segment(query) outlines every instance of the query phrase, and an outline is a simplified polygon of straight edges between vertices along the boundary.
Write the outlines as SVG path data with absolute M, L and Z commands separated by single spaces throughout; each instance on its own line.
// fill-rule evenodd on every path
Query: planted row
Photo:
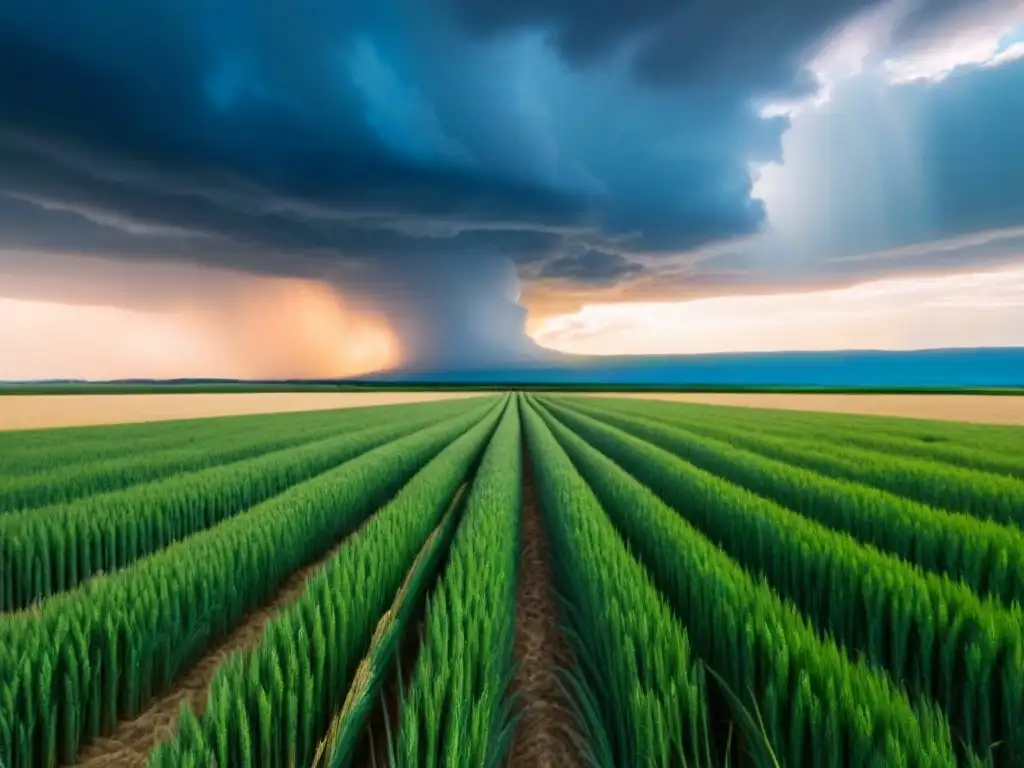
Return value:
M 126 458 L 158 451 L 195 447 L 234 436 L 243 442 L 249 435 L 275 429 L 285 433 L 336 423 L 340 428 L 350 419 L 374 413 L 403 409 L 411 416 L 441 403 L 421 402 L 390 406 L 358 406 L 346 408 L 280 413 L 249 414 L 109 425 L 54 428 L 0 432 L 0 478 L 28 475 L 121 457 Z M 480 400 L 479 396 L 462 400 L 468 404 L 471 399 Z
M 196 432 L 203 432 L 206 436 L 226 430 L 249 429 L 259 421 L 274 420 L 284 424 L 280 414 L 262 415 L 253 415 L 131 423 L 4 431 L 0 432 L 0 474 L 15 473 L 48 468 L 38 460 L 53 453 L 66 460 L 75 459 L 86 461 L 97 452 L 117 451 L 123 456 L 140 446 L 159 444 L 185 444 L 193 441 Z
M 960 446 L 977 450 L 1012 454 L 1024 451 L 1024 429 L 1018 426 L 987 424 L 890 416 L 775 408 L 768 406 L 755 408 L 676 402 L 665 400 L 642 400 L 625 397 L 602 397 L 600 403 L 627 404 L 648 407 L 665 412 L 673 411 L 693 417 L 704 416 L 713 419 L 732 414 L 741 419 L 749 419 L 757 425 L 782 424 L 799 421 L 805 423 L 810 433 L 842 430 L 871 435 L 882 435 L 909 440 L 928 445 Z
M 142 452 L 100 461 L 87 462 L 71 466 L 53 465 L 49 471 L 0 481 L 0 513 L 16 511 L 66 503 L 97 494 L 110 492 L 171 476 L 252 458 L 376 425 L 428 414 L 439 416 L 446 412 L 454 413 L 465 406 L 458 403 L 429 411 L 419 408 L 410 409 L 396 406 L 394 411 L 382 413 L 367 409 L 349 410 L 344 418 L 335 417 L 296 425 L 272 423 L 245 433 L 212 434 L 206 440 L 184 447 Z
M 579 664 L 569 688 L 574 692 L 592 764 L 608 766 L 715 766 L 704 674 L 691 652 L 687 635 L 641 565 L 632 557 L 590 490 L 534 411 L 528 408 L 524 417 L 541 507 L 550 534 L 557 586 L 568 606 L 565 615 L 569 640 Z
M 428 600 L 423 638 L 400 709 L 395 738 L 395 765 L 413 768 L 445 767 L 487 768 L 500 765 L 505 756 L 511 731 L 507 690 L 512 673 L 522 482 L 522 466 L 518 398 L 506 415 L 487 451 L 468 498 L 465 514 L 454 539 L 447 566 L 438 585 Z M 339 739 L 328 764 L 334 768 L 340 764 L 341 743 Z
M 575 459 L 597 449 L 644 484 L 749 571 L 763 575 L 780 594 L 792 600 L 821 632 L 828 633 L 853 653 L 862 652 L 871 663 L 886 670 L 920 700 L 932 699 L 941 705 L 956 735 L 982 755 L 998 743 L 998 755 L 1012 764 L 1024 763 L 1024 617 L 1019 608 L 1007 609 L 989 599 L 984 601 L 964 586 L 909 565 L 696 468 L 654 446 L 586 416 L 556 407 L 553 411 L 564 424 L 553 427 Z
M 453 532 L 459 522 L 465 499 L 465 484 L 457 492 L 440 523 L 430 534 L 409 569 L 390 606 L 379 619 L 365 654 L 359 663 L 341 708 L 335 712 L 324 737 L 318 745 L 312 761 L 313 768 L 318 768 L 325 763 L 335 766 L 352 766 L 358 757 L 374 760 L 379 748 L 368 725 L 372 706 L 379 702 L 385 709 L 388 704 L 382 691 L 393 667 L 398 667 L 397 674 L 402 675 L 400 656 L 412 633 L 410 626 L 421 615 L 422 599 L 449 549 Z
M 980 518 L 1024 527 L 1024 481 L 1002 475 L 949 466 L 910 457 L 900 457 L 857 448 L 836 445 L 824 449 L 815 441 L 770 436 L 739 425 L 734 426 L 713 421 L 673 416 L 671 409 L 659 409 L 655 416 L 665 422 L 684 426 L 694 432 L 721 439 L 740 447 L 832 476 L 867 484 L 942 509 L 970 514 Z
M 196 446 L 208 441 L 234 436 L 244 438 L 246 434 L 276 427 L 284 431 L 300 429 L 337 420 L 342 421 L 364 408 L 308 412 L 257 414 L 94 426 L 54 428 L 0 432 L 0 477 L 24 475 L 118 457 L 127 457 L 156 450 Z
M 244 461 L 88 499 L 71 504 L 0 516 L 0 610 L 9 611 L 27 607 L 33 602 L 73 588 L 98 573 L 112 573 L 171 544 L 210 527 L 361 454 L 452 415 L 453 409 L 449 407 L 425 413 L 419 419 L 378 417 L 379 426 Z M 476 403 L 472 411 L 478 414 L 491 405 Z
M 200 718 L 189 709 L 183 710 L 176 737 L 155 750 L 149 764 L 155 766 L 205 765 L 213 758 L 217 765 L 309 765 L 334 711 L 342 706 L 352 686 L 368 685 L 376 670 L 367 668 L 359 676 L 356 669 L 375 636 L 399 627 L 408 619 L 408 611 L 386 616 L 389 606 L 400 609 L 406 604 L 399 589 L 410 570 L 421 577 L 405 587 L 409 593 L 420 589 L 428 568 L 416 568 L 418 551 L 428 562 L 436 557 L 445 540 L 444 525 L 431 536 L 444 517 L 450 528 L 456 514 L 443 515 L 495 427 L 493 417 L 475 425 L 418 472 L 393 499 L 343 545 L 309 582 L 302 596 L 271 621 L 255 650 L 233 654 L 219 669 L 210 686 L 209 702 Z
M 0 759 L 9 765 L 51 764 L 54 755 L 65 761 L 72 761 L 82 740 L 110 731 L 118 717 L 133 717 L 155 695 L 164 690 L 202 654 L 204 649 L 228 633 L 254 608 L 268 601 L 292 572 L 321 557 L 402 487 L 427 461 L 482 419 L 497 417 L 475 410 L 386 444 L 223 523 L 164 550 L 115 575 L 91 580 L 85 587 L 50 599 L 36 613 L 0 618 Z
M 488 765 L 488 754 L 502 750 L 500 728 L 507 723 L 507 708 L 501 706 L 506 683 L 511 671 L 512 626 L 515 608 L 507 601 L 489 606 L 484 610 L 497 611 L 496 621 L 508 624 L 509 637 L 491 635 L 492 626 L 481 626 L 480 642 L 443 649 L 434 645 L 439 609 L 435 600 L 427 604 L 426 627 L 419 630 L 420 644 L 408 690 L 401 684 L 405 674 L 398 667 L 400 724 L 406 735 L 396 734 L 389 722 L 384 726 L 390 764 L 423 766 L 440 757 L 435 748 L 444 743 L 444 765 L 456 765 L 460 759 L 473 767 Z M 356 745 L 386 675 L 396 659 L 399 634 L 398 622 L 386 616 L 378 627 L 375 642 L 361 664 L 367 674 L 356 673 L 356 681 L 320 747 L 313 767 L 348 768 L 358 756 Z M 475 538 L 464 533 L 468 524 L 479 530 L 479 524 L 499 511 L 507 511 L 521 490 L 510 481 L 519 477 L 511 471 L 518 462 L 519 433 L 517 404 L 513 402 L 499 426 L 475 478 L 456 536 L 461 555 L 449 549 L 444 579 L 465 559 L 467 543 Z M 408 744 L 410 707 L 415 708 L 415 702 L 440 705 L 442 712 L 418 712 L 425 716 L 437 715 L 418 754 L 409 754 L 400 744 Z M 449 701 L 433 699 L 427 691 L 439 691 L 454 698 Z M 382 745 L 379 738 L 364 742 L 375 753 Z M 471 596 L 473 587 L 467 583 L 471 593 L 452 595 L 458 603 Z M 514 538 L 518 507 L 512 510 L 511 524 Z M 408 600 L 399 600 L 401 608 L 415 609 Z M 495 492 L 499 481 L 505 492 L 499 497 Z M 434 595 L 449 588 L 441 584 L 434 591 Z M 443 650 L 453 651 L 453 655 L 437 655 Z M 438 677 L 423 678 L 425 670 Z M 417 696 L 417 691 L 428 694 L 425 700 Z M 477 750 L 478 760 L 466 751 Z M 479 687 L 481 696 L 475 699 L 474 690 Z M 428 743 L 434 743 L 433 755 Z
M 980 446 L 962 444 L 937 436 L 914 436 L 873 430 L 867 425 L 861 428 L 839 425 L 822 424 L 817 415 L 798 412 L 779 413 L 760 409 L 660 403 L 641 403 L 621 398 L 601 400 L 601 405 L 650 417 L 667 416 L 678 423 L 703 421 L 751 429 L 767 434 L 805 439 L 829 445 L 843 444 L 898 456 L 911 456 L 922 459 L 972 469 L 1024 478 L 1024 460 L 1015 449 L 1001 449 L 998 437 Z M 579 402 L 566 399 L 562 402 Z
M 669 426 L 649 415 L 624 415 L 608 409 L 590 407 L 575 401 L 558 401 L 578 412 L 598 419 L 668 451 L 691 464 L 774 501 L 834 529 L 845 531 L 854 537 L 930 571 L 961 580 L 980 595 L 992 595 L 1009 605 L 1015 601 L 1024 604 L 1024 531 L 965 515 L 932 508 L 875 488 L 833 478 L 735 447 L 727 442 L 695 434 L 681 427 Z
M 548 454 L 561 457 L 555 470 L 562 475 L 577 471 L 588 483 L 616 528 L 647 568 L 653 580 L 685 626 L 696 655 L 716 673 L 746 708 L 755 708 L 763 720 L 764 736 L 779 764 L 792 768 L 830 766 L 956 766 L 956 760 L 948 727 L 938 711 L 924 704 L 915 706 L 886 677 L 865 664 L 852 661 L 828 639 L 822 639 L 792 605 L 784 602 L 762 581 L 758 581 L 618 465 L 549 416 L 544 414 L 547 429 L 553 429 L 561 448 L 547 448 Z M 744 714 L 734 711 L 736 720 L 743 723 Z

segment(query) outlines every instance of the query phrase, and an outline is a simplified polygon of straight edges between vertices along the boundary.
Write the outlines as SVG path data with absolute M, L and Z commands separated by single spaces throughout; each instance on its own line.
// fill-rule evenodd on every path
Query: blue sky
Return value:
M 275 357 L 231 325 L 244 302 L 246 317 L 273 318 L 284 336 L 339 372 L 375 339 L 388 336 L 387 354 L 365 365 L 392 365 L 399 359 L 450 365 L 512 359 L 537 351 L 528 335 L 565 351 L 708 351 L 691 330 L 715 327 L 721 350 L 764 349 L 1023 344 L 1006 326 L 1024 317 L 1024 297 L 1004 290 L 979 322 L 975 309 L 950 316 L 948 293 L 976 308 L 995 282 L 1024 259 L 1024 6 L 1004 0 L 779 0 L 650 0 L 628 4 L 607 0 L 383 0 L 377 4 L 220 0 L 96 0 L 56 17 L 37 3 L 0 6 L 0 44 L 15 64 L 0 75 L 0 312 L 51 319 L 33 347 L 52 350 L 43 361 L 0 373 L 22 378 L 62 359 L 61 344 L 114 356 L 99 370 L 131 371 L 140 342 L 116 344 L 94 310 L 133 312 L 134 322 L 174 328 L 176 357 L 159 368 L 202 375 L 219 359 L 219 371 L 324 373 L 304 359 Z M 906 280 L 941 277 L 913 316 L 880 325 L 888 299 L 860 300 L 842 329 L 814 322 L 816 302 L 867 282 L 871 295 L 900 295 Z M 692 299 L 729 297 L 706 316 Z M 0 335 L 7 361 L 28 358 Z M 664 322 L 689 331 L 666 335 Z

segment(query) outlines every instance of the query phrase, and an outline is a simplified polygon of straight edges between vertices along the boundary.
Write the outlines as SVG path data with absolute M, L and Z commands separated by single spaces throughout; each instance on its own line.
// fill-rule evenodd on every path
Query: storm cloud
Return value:
M 752 193 L 750 164 L 780 160 L 787 118 L 764 118 L 756 106 L 768 99 L 809 96 L 819 87 L 807 64 L 834 31 L 881 1 L 644 0 L 629 4 L 605 0 L 382 0 L 378 3 L 260 0 L 98 0 L 66 4 L 58 15 L 39 2 L 0 5 L 0 46 L 8 63 L 0 74 L 0 245 L 31 270 L 32 253 L 103 256 L 129 262 L 184 261 L 260 274 L 316 278 L 365 297 L 390 318 L 411 364 L 454 365 L 538 354 L 525 337 L 517 274 L 587 286 L 642 278 L 646 261 L 756 234 L 765 227 L 766 208 Z M 908 46 L 933 35 L 961 6 L 934 0 L 920 3 L 893 38 Z M 952 229 L 982 217 L 964 193 L 944 214 Z
M 598 285 L 617 282 L 625 278 L 644 274 L 647 270 L 643 265 L 629 260 L 619 255 L 595 250 L 591 250 L 577 256 L 563 256 L 545 264 L 538 276 L 542 278 L 562 279 L 586 285 Z

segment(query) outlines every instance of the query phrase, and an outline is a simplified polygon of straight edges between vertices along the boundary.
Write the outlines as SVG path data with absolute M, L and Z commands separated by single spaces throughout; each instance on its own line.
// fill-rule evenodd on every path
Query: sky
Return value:
M 212 376 L 262 378 L 342 376 L 395 367 L 450 368 L 517 363 L 551 354 L 656 354 L 819 349 L 1024 345 L 1024 2 L 1018 0 L 548 0 L 92 0 L 52 14 L 40 3 L 0 3 L 0 47 L 11 64 L 0 71 L 0 379 Z

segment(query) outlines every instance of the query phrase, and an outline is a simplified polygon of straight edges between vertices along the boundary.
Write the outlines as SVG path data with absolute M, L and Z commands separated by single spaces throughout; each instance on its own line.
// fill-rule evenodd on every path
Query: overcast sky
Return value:
M 381 0 L 371 3 L 306 0 L 92 0 L 50 14 L 45 3 L 0 4 L 0 47 L 9 63 L 0 74 L 0 378 L 204 375 L 270 376 L 339 375 L 404 363 L 459 365 L 521 359 L 546 346 L 573 353 L 645 353 L 1024 344 L 1024 2 L 1003 0 L 639 0 Z

